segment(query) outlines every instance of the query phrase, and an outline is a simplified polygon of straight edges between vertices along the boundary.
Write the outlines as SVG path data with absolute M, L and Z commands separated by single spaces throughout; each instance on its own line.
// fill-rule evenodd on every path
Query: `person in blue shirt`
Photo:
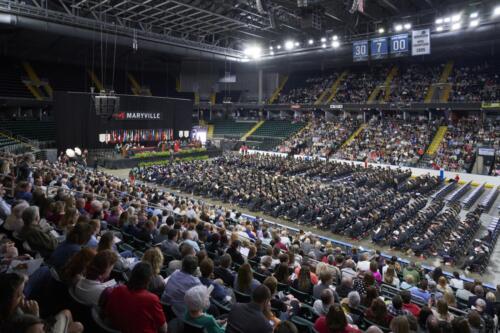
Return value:
M 100 232 L 100 221 L 95 219 L 89 221 L 89 225 L 91 226 L 92 232 L 91 236 L 89 240 L 86 244 L 85 247 L 87 247 L 95 249 L 98 247 L 98 243 L 97 236 Z
M 211 296 L 216 300 L 220 302 L 225 302 L 229 301 L 231 297 L 228 292 L 226 288 L 220 283 L 218 283 L 211 279 L 214 269 L 214 265 L 213 261 L 209 258 L 204 258 L 201 262 L 199 266 L 201 274 L 200 282 L 207 287 L 213 286 L 213 290 Z
M 49 264 L 55 268 L 58 272 L 62 268 L 75 253 L 79 252 L 84 244 L 87 244 L 90 239 L 92 232 L 91 226 L 87 223 L 77 223 L 66 237 L 66 240 L 58 245 L 52 254 L 49 260 Z
M 420 298 L 424 300 L 425 303 L 428 303 L 429 299 L 430 299 L 431 295 L 428 291 L 428 282 L 426 279 L 422 279 L 424 280 L 421 280 L 418 287 L 416 286 L 409 289 L 410 293 L 414 296 L 420 297 Z

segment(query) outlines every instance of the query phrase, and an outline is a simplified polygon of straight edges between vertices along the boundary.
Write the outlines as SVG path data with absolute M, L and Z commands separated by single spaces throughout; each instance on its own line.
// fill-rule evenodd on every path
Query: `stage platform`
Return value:
M 168 160 L 172 157 L 157 157 L 139 158 L 129 157 L 125 158 L 120 156 L 115 157 L 117 158 L 107 158 L 98 160 L 98 165 L 105 168 L 110 169 L 119 169 L 132 168 L 136 167 L 141 163 L 156 162 L 161 161 Z M 197 152 L 183 153 L 182 150 L 175 154 L 173 158 L 184 158 L 204 156 L 208 156 L 209 158 L 213 158 L 221 155 L 223 152 L 215 147 L 210 147 L 205 151 Z

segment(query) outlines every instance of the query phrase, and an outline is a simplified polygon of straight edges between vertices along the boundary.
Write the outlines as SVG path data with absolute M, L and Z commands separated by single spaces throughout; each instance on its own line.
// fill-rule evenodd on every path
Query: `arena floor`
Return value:
M 388 247 L 376 245 L 367 239 L 358 241 L 345 237 L 311 227 L 303 226 L 299 226 L 289 221 L 275 218 L 262 214 L 257 214 L 268 220 L 292 227 L 299 227 L 304 230 L 326 237 L 370 249 L 377 249 L 389 255 L 393 255 L 412 261 L 418 260 L 427 265 L 434 266 L 441 266 L 439 258 L 430 258 L 422 260 L 414 256 L 409 256 L 402 252 L 397 250 L 392 250 Z M 483 274 L 468 273 L 452 266 L 444 266 L 443 270 L 450 272 L 456 270 L 468 278 L 477 278 L 486 283 L 493 285 L 500 284 L 500 240 L 496 245 L 492 254 L 488 268 Z M 499 196 L 488 213 L 488 214 L 483 213 L 481 217 L 482 226 L 475 237 L 481 238 L 486 232 L 486 227 L 491 221 L 493 217 L 498 216 L 497 208 L 500 204 L 500 198 Z M 242 208 L 238 206 L 222 203 L 222 202 L 192 195 L 169 188 L 161 187 L 171 192 L 177 193 L 182 196 L 187 196 L 203 200 L 214 205 L 221 205 L 228 208 L 233 208 L 250 215 L 256 215 L 256 213 Z M 99 170 L 118 177 L 127 179 L 129 174 L 130 169 L 104 169 L 100 168 Z M 473 210 L 486 192 L 482 195 L 470 209 Z M 459 216 L 463 219 L 468 211 L 462 211 Z

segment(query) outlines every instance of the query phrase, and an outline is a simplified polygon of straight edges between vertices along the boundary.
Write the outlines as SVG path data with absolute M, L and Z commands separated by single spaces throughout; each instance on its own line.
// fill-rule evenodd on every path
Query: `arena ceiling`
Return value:
M 287 38 L 301 39 L 316 38 L 329 34 L 336 34 L 347 40 L 374 32 L 381 27 L 388 27 L 399 21 L 411 21 L 414 26 L 431 24 L 438 15 L 444 15 L 456 10 L 481 8 L 495 3 L 490 1 L 422 0 L 167 0 L 27 0 L 20 2 L 0 0 L 0 12 L 13 14 L 32 19 L 60 24 L 65 26 L 82 28 L 96 32 L 125 36 L 132 40 L 131 47 L 137 47 L 137 40 L 146 39 L 176 47 L 184 48 L 214 54 L 238 58 L 245 46 L 251 43 L 258 43 L 265 46 L 280 42 Z M 15 19 L 18 25 L 33 23 Z

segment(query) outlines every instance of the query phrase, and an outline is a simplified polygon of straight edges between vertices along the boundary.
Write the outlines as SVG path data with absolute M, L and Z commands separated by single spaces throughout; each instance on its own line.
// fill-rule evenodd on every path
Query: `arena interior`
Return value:
M 317 333 L 494 333 L 499 329 L 500 304 L 500 135 L 500 2 L 491 0 L 59 0 L 0 0 L 0 332 L 181 333 Z

